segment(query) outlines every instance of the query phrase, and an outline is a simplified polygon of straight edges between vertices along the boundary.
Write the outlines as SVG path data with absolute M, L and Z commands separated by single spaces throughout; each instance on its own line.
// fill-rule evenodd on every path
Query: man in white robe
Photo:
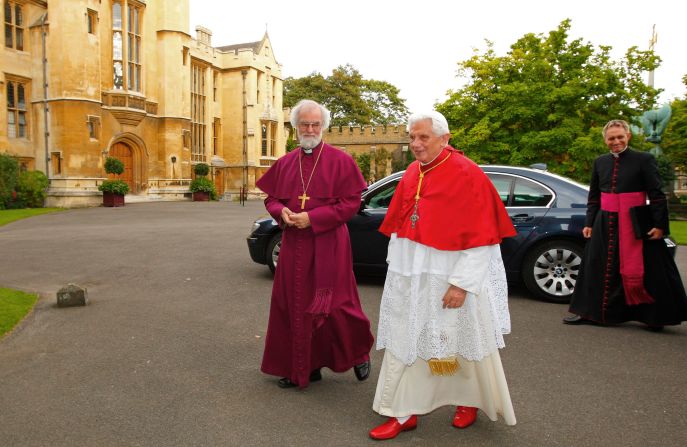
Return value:
M 494 422 L 500 413 L 507 424 L 514 425 L 516 421 L 498 349 L 505 347 L 503 335 L 510 332 L 506 279 L 499 244 L 504 237 L 514 236 L 515 232 L 504 206 L 490 181 L 477 165 L 448 145 L 450 135 L 446 119 L 437 112 L 412 115 L 409 120 L 410 147 L 417 159 L 408 168 L 397 188 L 380 231 L 390 236 L 388 255 L 388 271 L 380 308 L 377 348 L 385 351 L 373 405 L 375 411 L 390 418 L 370 431 L 370 437 L 379 440 L 395 438 L 400 432 L 417 428 L 417 415 L 425 414 L 445 405 L 457 406 L 452 422 L 455 427 L 464 428 L 474 423 L 479 408 Z

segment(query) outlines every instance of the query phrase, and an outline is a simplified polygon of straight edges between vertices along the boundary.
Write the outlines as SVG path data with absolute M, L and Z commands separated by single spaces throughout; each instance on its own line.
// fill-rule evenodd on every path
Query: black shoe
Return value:
M 297 386 L 297 384 L 293 382 L 288 378 L 284 377 L 284 378 L 279 379 L 278 384 L 277 382 L 278 387 L 283 388 L 292 388 Z
M 371 364 L 370 359 L 358 365 L 355 365 L 353 369 L 356 377 L 359 381 L 364 381 L 369 377 L 371 369 Z
M 664 328 L 664 326 L 662 325 L 647 325 L 646 328 L 646 330 L 653 332 L 662 332 Z
M 586 319 L 578 315 L 571 315 L 563 318 L 563 322 L 564 324 L 575 325 L 580 325 L 585 324 L 596 325 L 596 322 L 592 321 L 593 320 Z
M 320 368 L 319 368 L 312 371 L 311 372 L 309 379 L 310 382 L 316 382 L 322 380 L 322 376 Z
M 298 386 L 297 384 L 293 382 L 288 378 L 285 377 L 278 380 L 278 386 L 281 388 L 292 388 Z M 319 368 L 312 371 L 309 378 L 309 382 L 316 382 L 322 380 L 322 376 Z

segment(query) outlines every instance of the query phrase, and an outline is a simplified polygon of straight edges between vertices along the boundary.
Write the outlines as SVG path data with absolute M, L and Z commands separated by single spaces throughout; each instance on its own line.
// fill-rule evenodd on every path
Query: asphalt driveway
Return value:
M 0 286 L 40 292 L 42 297 L 33 313 L 11 334 L 0 341 L 0 446 L 254 446 L 374 445 L 366 431 L 383 420 L 370 409 L 382 353 L 373 351 L 373 373 L 369 381 L 358 383 L 351 372 L 343 375 L 324 370 L 324 380 L 303 391 L 277 389 L 276 379 L 259 373 L 272 281 L 268 268 L 251 262 L 244 242 L 254 218 L 265 214 L 261 202 L 237 203 L 162 202 L 130 204 L 122 208 L 79 209 L 39 216 L 0 227 Z M 463 445 L 481 446 L 597 445 L 616 446 L 683 445 L 687 436 L 687 348 L 687 325 L 671 328 L 660 334 L 649 333 L 636 323 L 607 328 L 562 326 L 567 307 L 534 300 L 519 286 L 511 290 L 512 331 L 502 356 L 519 424 L 513 427 L 488 421 L 482 413 L 474 427 L 460 431 L 450 427 L 451 409 L 446 407 L 420 419 L 419 428 L 390 442 L 396 445 Z M 71 281 L 88 289 L 89 303 L 86 307 L 57 309 L 54 292 Z M 359 285 L 363 307 L 376 328 L 382 281 L 362 278 Z M 684 281 L 687 264 L 687 247 L 677 250 Z

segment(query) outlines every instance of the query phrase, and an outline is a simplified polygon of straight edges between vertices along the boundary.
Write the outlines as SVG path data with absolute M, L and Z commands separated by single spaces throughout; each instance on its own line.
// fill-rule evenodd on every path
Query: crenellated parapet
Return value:
M 338 147 L 356 157 L 367 157 L 370 166 L 363 173 L 364 177 L 370 182 L 390 174 L 394 164 L 408 157 L 410 139 L 405 125 L 394 125 L 380 126 L 365 125 L 363 126 L 333 126 L 323 132 L 323 140 L 329 144 Z
M 405 125 L 379 125 L 375 126 L 371 125 L 364 125 L 362 126 L 332 126 L 324 131 L 324 137 L 326 141 L 335 142 L 358 144 L 364 144 L 403 143 L 409 141 L 407 129 Z
M 357 154 L 369 152 L 384 151 L 391 154 L 407 150 L 410 139 L 405 125 L 393 125 L 381 126 L 364 125 L 362 126 L 333 126 L 327 129 L 323 133 L 323 138 L 327 143 L 341 148 L 352 154 Z

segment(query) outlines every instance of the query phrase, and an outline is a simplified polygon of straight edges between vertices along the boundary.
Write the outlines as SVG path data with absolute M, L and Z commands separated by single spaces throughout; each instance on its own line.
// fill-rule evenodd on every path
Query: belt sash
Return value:
M 655 302 L 644 287 L 643 241 L 635 238 L 629 211 L 631 207 L 638 206 L 646 204 L 646 194 L 642 192 L 620 193 L 601 193 L 601 210 L 618 213 L 618 230 L 620 273 L 625 294 L 625 301 L 627 305 L 649 304 Z

